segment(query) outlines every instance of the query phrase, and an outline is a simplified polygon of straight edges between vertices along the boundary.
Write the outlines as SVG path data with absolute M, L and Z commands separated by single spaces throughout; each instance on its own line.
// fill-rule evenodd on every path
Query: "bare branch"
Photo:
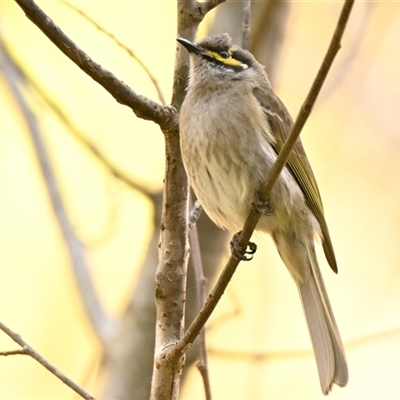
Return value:
M 253 3 L 252 14 L 254 17 L 251 22 L 252 26 L 249 50 L 255 55 L 257 60 L 264 66 L 268 74 L 268 77 L 273 87 L 277 76 L 279 76 L 278 66 L 280 65 L 279 58 L 282 49 L 285 36 L 285 31 L 290 12 L 291 2 L 283 0 L 272 1 Z
M 93 79 L 106 89 L 118 102 L 131 108 L 138 118 L 152 121 L 160 125 L 163 130 L 172 129 L 177 123 L 177 114 L 175 109 L 169 106 L 165 107 L 135 92 L 111 73 L 95 62 L 68 37 L 62 31 L 32 0 L 14 0 L 24 11 L 27 17 L 70 59 L 76 64 Z
M 97 295 L 85 256 L 85 249 L 83 244 L 75 234 L 67 215 L 60 193 L 58 186 L 44 142 L 42 138 L 39 126 L 36 118 L 20 91 L 19 86 L 22 77 L 11 61 L 8 57 L 0 42 L 0 59 L 7 83 L 17 103 L 28 128 L 48 192 L 53 209 L 55 215 L 66 244 L 77 283 L 88 316 L 99 338 L 102 342 L 106 342 L 109 338 L 113 336 L 116 330 L 116 322 L 106 314 Z
M 137 62 L 147 75 L 151 81 L 156 91 L 161 104 L 165 106 L 166 104 L 163 94 L 157 80 L 143 61 L 129 48 L 119 40 L 115 36 L 115 35 L 106 30 L 89 16 L 81 10 L 76 7 L 72 4 L 67 2 L 63 2 L 64 5 L 70 8 L 79 14 L 98 29 L 99 31 L 103 33 L 116 43 L 118 46 L 124 50 Z
M 262 194 L 262 199 L 268 199 L 274 185 L 289 156 L 292 149 L 311 111 L 313 105 L 322 86 L 337 53 L 340 48 L 340 44 L 354 1 L 355 0 L 345 0 L 334 34 L 327 52 L 322 64 L 308 95 L 302 107 L 290 134 L 268 175 Z M 171 351 L 170 357 L 175 359 L 187 349 L 193 342 L 206 322 L 222 296 L 240 261 L 232 255 L 224 269 L 217 283 L 208 298 L 204 306 L 183 337 Z M 257 211 L 252 210 L 239 237 L 239 245 L 246 248 L 260 216 Z
M 148 197 L 152 196 L 149 190 L 143 185 L 133 180 L 110 161 L 107 157 L 87 136 L 82 130 L 72 123 L 70 117 L 66 114 L 55 100 L 47 94 L 25 66 L 19 63 L 18 61 L 8 49 L 5 43 L 0 40 L 2 46 L 7 55 L 7 56 L 18 70 L 18 71 L 33 88 L 64 125 L 68 128 L 68 132 L 72 134 L 80 143 L 83 146 L 116 178 L 127 185 L 132 189 L 138 191 Z
M 185 303 L 185 291 L 189 251 L 188 236 L 188 209 L 189 187 L 181 156 L 178 131 L 173 132 L 164 130 L 166 145 L 166 168 L 163 215 L 161 225 L 159 260 L 156 276 L 156 298 L 157 314 L 155 356 L 152 382 L 151 399 L 164 400 L 177 399 L 179 394 L 180 380 L 184 362 L 183 353 L 175 353 L 175 357 L 169 357 L 169 349 L 182 337 L 184 329 Z M 178 36 L 194 41 L 198 27 L 205 14 L 201 7 L 201 3 L 191 0 L 178 0 Z M 181 46 L 177 46 L 173 91 L 172 105 L 179 110 L 184 99 L 189 67 L 188 54 Z
M 295 144 L 307 120 L 310 115 L 318 95 L 325 81 L 329 71 L 333 63 L 335 57 L 341 46 L 341 41 L 354 1 L 355 0 L 345 0 L 345 2 L 329 47 L 322 64 L 315 79 L 308 95 L 301 108 L 298 116 L 293 126 L 290 134 L 280 152 L 269 174 L 268 179 L 262 194 L 262 199 L 268 199 L 274 185 L 280 173 L 284 167 Z
M 206 297 L 207 285 L 207 281 L 204 275 L 203 265 L 202 261 L 198 233 L 196 224 L 192 223 L 189 235 L 190 241 L 192 262 L 195 275 L 197 293 L 198 303 L 198 309 L 200 310 L 204 305 Z M 197 367 L 202 377 L 206 396 L 206 400 L 211 400 L 211 388 L 208 370 L 207 353 L 205 329 L 204 327 L 200 332 L 198 339 L 199 343 L 199 360 Z M 195 204 L 195 209 L 199 210 L 200 203 L 197 200 Z M 191 211 L 191 216 L 194 214 Z
M 204 16 L 210 11 L 216 7 L 220 4 L 226 1 L 227 0 L 206 0 L 208 1 L 201 2 L 197 2 L 197 6 L 201 9 L 201 11 L 204 15 Z
M 21 355 L 28 355 L 28 354 L 23 348 L 22 350 L 18 350 L 4 351 L 0 352 L 0 356 L 4 356 Z
M 185 38 L 192 41 L 195 41 L 199 24 L 203 19 L 207 13 L 218 5 L 224 2 L 226 0 L 210 0 L 203 2 L 198 2 L 194 0 L 178 0 L 178 29 L 177 36 Z M 186 85 L 189 69 L 189 56 L 187 51 L 180 46 L 177 45 L 175 66 L 172 105 L 174 106 L 179 110 L 185 96 Z
M 247 50 L 249 50 L 250 33 L 250 29 L 251 7 L 251 0 L 243 0 L 244 5 L 243 8 L 243 18 L 242 47 Z
M 165 353 L 170 345 L 179 340 L 182 335 L 184 327 L 185 286 L 186 286 L 187 265 L 189 254 L 187 217 L 188 213 L 188 199 L 189 185 L 182 162 L 179 144 L 179 135 L 175 132 L 171 134 L 165 133 L 166 141 L 166 162 L 165 183 L 162 220 L 161 225 L 159 253 L 159 263 L 156 275 L 156 299 L 157 313 L 155 355 L 153 374 L 151 399 L 157 400 L 178 399 L 180 378 L 184 362 L 182 356 L 174 360 L 166 360 Z
M 152 369 L 153 365 L 156 316 L 156 311 L 154 299 L 155 285 L 154 278 L 158 261 L 159 227 L 161 223 L 162 193 L 157 193 L 153 198 L 154 209 L 153 234 L 138 277 L 132 297 L 120 321 L 117 335 L 108 349 L 104 349 L 103 364 L 103 370 L 105 381 L 104 390 L 99 397 L 106 399 L 149 399 L 150 395 Z M 217 228 L 210 220 L 205 213 L 196 223 L 199 232 L 203 263 L 208 281 L 212 281 L 218 270 L 215 266 L 219 265 L 225 253 L 220 251 L 226 244 L 228 236 L 227 232 Z M 187 327 L 198 313 L 195 278 L 190 272 L 193 268 L 189 267 L 186 291 L 187 295 L 185 305 L 185 324 Z M 199 348 L 197 340 L 186 355 L 183 379 L 188 371 L 188 366 L 198 361 Z
M 83 398 L 87 400 L 95 400 L 95 398 L 66 376 L 56 368 L 52 365 L 42 356 L 30 346 L 17 334 L 12 331 L 6 326 L 0 322 L 0 329 L 4 332 L 13 340 L 20 345 L 23 349 L 24 354 L 26 354 L 32 357 L 59 379 L 77 393 Z

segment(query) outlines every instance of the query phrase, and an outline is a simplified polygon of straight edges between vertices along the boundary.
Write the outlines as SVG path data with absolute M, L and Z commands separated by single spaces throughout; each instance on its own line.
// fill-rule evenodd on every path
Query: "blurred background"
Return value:
M 26 17 L 14 1 L 0 2 L 0 266 L 0 321 L 19 334 L 55 366 L 94 395 L 105 398 L 148 398 L 146 390 L 151 372 L 154 329 L 154 273 L 157 257 L 158 223 L 164 164 L 164 137 L 155 124 L 137 119 L 129 108 L 119 105 L 109 94 L 65 57 Z M 350 378 L 347 388 L 334 387 L 331 399 L 400 399 L 398 380 L 400 369 L 400 178 L 400 139 L 397 121 L 400 101 L 399 2 L 356 2 L 339 53 L 301 138 L 318 181 L 339 266 L 339 275 L 332 274 L 320 250 L 320 265 L 349 360 Z M 268 236 L 254 236 L 259 248 L 252 262 L 241 265 L 207 326 L 211 386 L 215 399 L 323 399 L 308 334 L 296 288 Z M 161 103 L 152 81 L 139 64 L 109 36 L 89 21 L 89 17 L 131 49 L 153 74 L 167 104 L 170 100 L 176 43 L 176 5 L 174 1 L 158 0 L 150 1 L 91 1 L 70 3 L 85 15 L 59 1 L 37 2 L 77 45 L 137 92 Z M 325 54 L 342 6 L 341 2 L 264 2 L 253 2 L 250 47 L 267 69 L 274 88 L 295 118 Z M 78 396 L 30 357 L 19 355 L 0 358 L 0 399 L 72 399 Z M 199 39 L 211 33 L 229 32 L 237 44 L 241 42 L 242 4 L 229 1 L 207 16 L 199 33 Z M 205 264 L 211 284 L 228 254 L 227 236 L 209 225 L 204 214 L 199 221 Z M 81 291 L 55 210 L 60 213 L 64 213 L 89 277 L 87 288 L 80 279 Z M 187 369 L 181 399 L 204 399 L 201 377 L 194 366 Z M 96 297 L 104 315 L 99 325 L 88 314 L 83 295 Z M 0 331 L 0 352 L 19 348 Z M 34 142 L 27 121 L 41 133 Z M 53 178 L 53 203 L 49 194 L 49 171 Z M 46 180 L 43 174 L 43 151 L 48 162 Z M 54 201 L 54 192 L 60 195 L 62 206 Z M 187 362 L 189 366 L 196 361 L 193 353 Z M 42 143 L 42 155 L 38 157 L 38 143 Z

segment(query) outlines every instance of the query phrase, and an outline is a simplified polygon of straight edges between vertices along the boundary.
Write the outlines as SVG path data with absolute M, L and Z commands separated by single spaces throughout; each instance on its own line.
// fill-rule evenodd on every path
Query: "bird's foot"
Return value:
M 268 200 L 262 200 L 258 197 L 256 197 L 252 204 L 253 208 L 262 215 L 269 216 L 273 215 L 274 211 Z
M 246 247 L 242 246 L 238 243 L 238 239 L 241 232 L 237 232 L 239 233 L 234 234 L 230 243 L 230 247 L 232 255 L 237 259 L 241 261 L 250 261 L 253 257 L 253 256 L 257 249 L 257 245 L 250 241 Z
M 197 200 L 196 200 L 192 209 L 189 214 L 189 231 L 195 225 L 203 210 L 203 209 L 199 201 Z

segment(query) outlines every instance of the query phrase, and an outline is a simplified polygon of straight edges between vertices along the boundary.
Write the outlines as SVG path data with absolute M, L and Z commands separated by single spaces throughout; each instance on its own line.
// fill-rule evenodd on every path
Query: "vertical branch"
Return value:
M 174 359 L 167 359 L 166 350 L 181 338 L 184 328 L 185 290 L 189 252 L 187 216 L 188 212 L 189 187 L 180 152 L 179 132 L 177 128 L 164 131 L 165 139 L 166 164 L 165 169 L 164 191 L 159 250 L 159 262 L 156 274 L 156 316 L 157 314 L 154 366 L 152 378 L 151 399 L 161 400 L 178 399 L 180 382 L 184 361 L 183 355 Z M 181 48 L 177 47 L 174 76 L 172 104 L 179 109 L 184 99 L 186 81 L 188 74 L 189 64 L 188 59 Z M 192 1 L 178 1 L 178 35 L 194 38 L 198 27 L 190 21 L 190 14 L 186 11 L 196 3 Z
M 180 379 L 184 363 L 184 353 L 180 354 L 176 357 L 170 357 L 169 349 L 182 337 L 184 328 L 185 290 L 189 252 L 188 235 L 188 211 L 189 187 L 180 152 L 179 133 L 178 127 L 175 126 L 169 129 L 163 129 L 165 138 L 166 163 L 163 211 L 161 225 L 159 252 L 159 262 L 156 275 L 156 298 L 157 316 L 155 354 L 151 394 L 151 399 L 164 400 L 177 399 L 179 394 Z M 194 0 L 178 0 L 177 8 L 178 14 L 178 36 L 194 40 L 200 23 L 207 12 L 220 3 L 222 0 L 210 0 L 201 4 Z M 177 46 L 173 88 L 172 105 L 179 110 L 184 98 L 189 68 L 189 57 L 183 49 Z
M 252 12 L 253 16 L 251 23 L 252 25 L 249 49 L 260 63 L 265 66 L 269 79 L 273 86 L 279 74 L 278 68 L 280 55 L 282 50 L 285 37 L 285 32 L 288 22 L 291 6 L 291 2 L 283 0 L 270 1 L 253 4 Z
M 242 47 L 247 50 L 249 49 L 250 31 L 251 8 L 251 0 L 243 0 L 243 20 Z
M 157 313 L 156 332 L 155 355 L 151 399 L 178 399 L 180 378 L 184 362 L 183 356 L 173 360 L 166 358 L 165 351 L 181 337 L 184 327 L 184 312 L 187 265 L 189 254 L 187 219 L 189 186 L 180 155 L 179 136 L 177 129 L 169 131 L 164 131 L 165 136 L 166 166 L 165 177 L 164 200 L 161 226 L 159 252 L 159 262 L 156 274 L 156 303 Z
M 176 49 L 175 68 L 174 75 L 173 88 L 172 105 L 179 109 L 184 99 L 187 80 L 189 72 L 189 57 L 186 51 L 181 46 L 177 46 Z M 191 14 L 189 9 L 195 7 L 196 1 L 190 0 L 191 1 L 178 0 L 178 16 L 177 37 L 183 37 L 193 42 L 197 34 L 198 27 L 198 23 L 193 23 Z
M 196 223 L 191 223 L 190 236 L 190 241 L 192 262 L 195 276 L 198 304 L 198 311 L 202 308 L 205 302 L 207 287 L 207 281 L 204 275 L 204 273 L 197 227 Z M 206 400 L 211 400 L 211 390 L 208 367 L 205 328 L 203 328 L 200 333 L 198 338 L 199 346 L 199 360 L 197 367 L 202 377 L 206 398 Z M 198 202 L 196 202 L 193 214 L 197 214 L 201 211 L 201 207 Z M 198 214 L 194 219 L 197 220 Z M 193 204 L 191 204 L 191 208 L 193 208 Z

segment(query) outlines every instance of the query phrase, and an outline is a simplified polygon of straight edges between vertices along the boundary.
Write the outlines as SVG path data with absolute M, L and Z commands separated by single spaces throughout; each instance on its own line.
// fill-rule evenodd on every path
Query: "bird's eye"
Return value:
M 223 51 L 225 50 L 219 52 L 220 57 L 224 59 L 228 59 L 230 56 L 229 52 L 227 51 Z

